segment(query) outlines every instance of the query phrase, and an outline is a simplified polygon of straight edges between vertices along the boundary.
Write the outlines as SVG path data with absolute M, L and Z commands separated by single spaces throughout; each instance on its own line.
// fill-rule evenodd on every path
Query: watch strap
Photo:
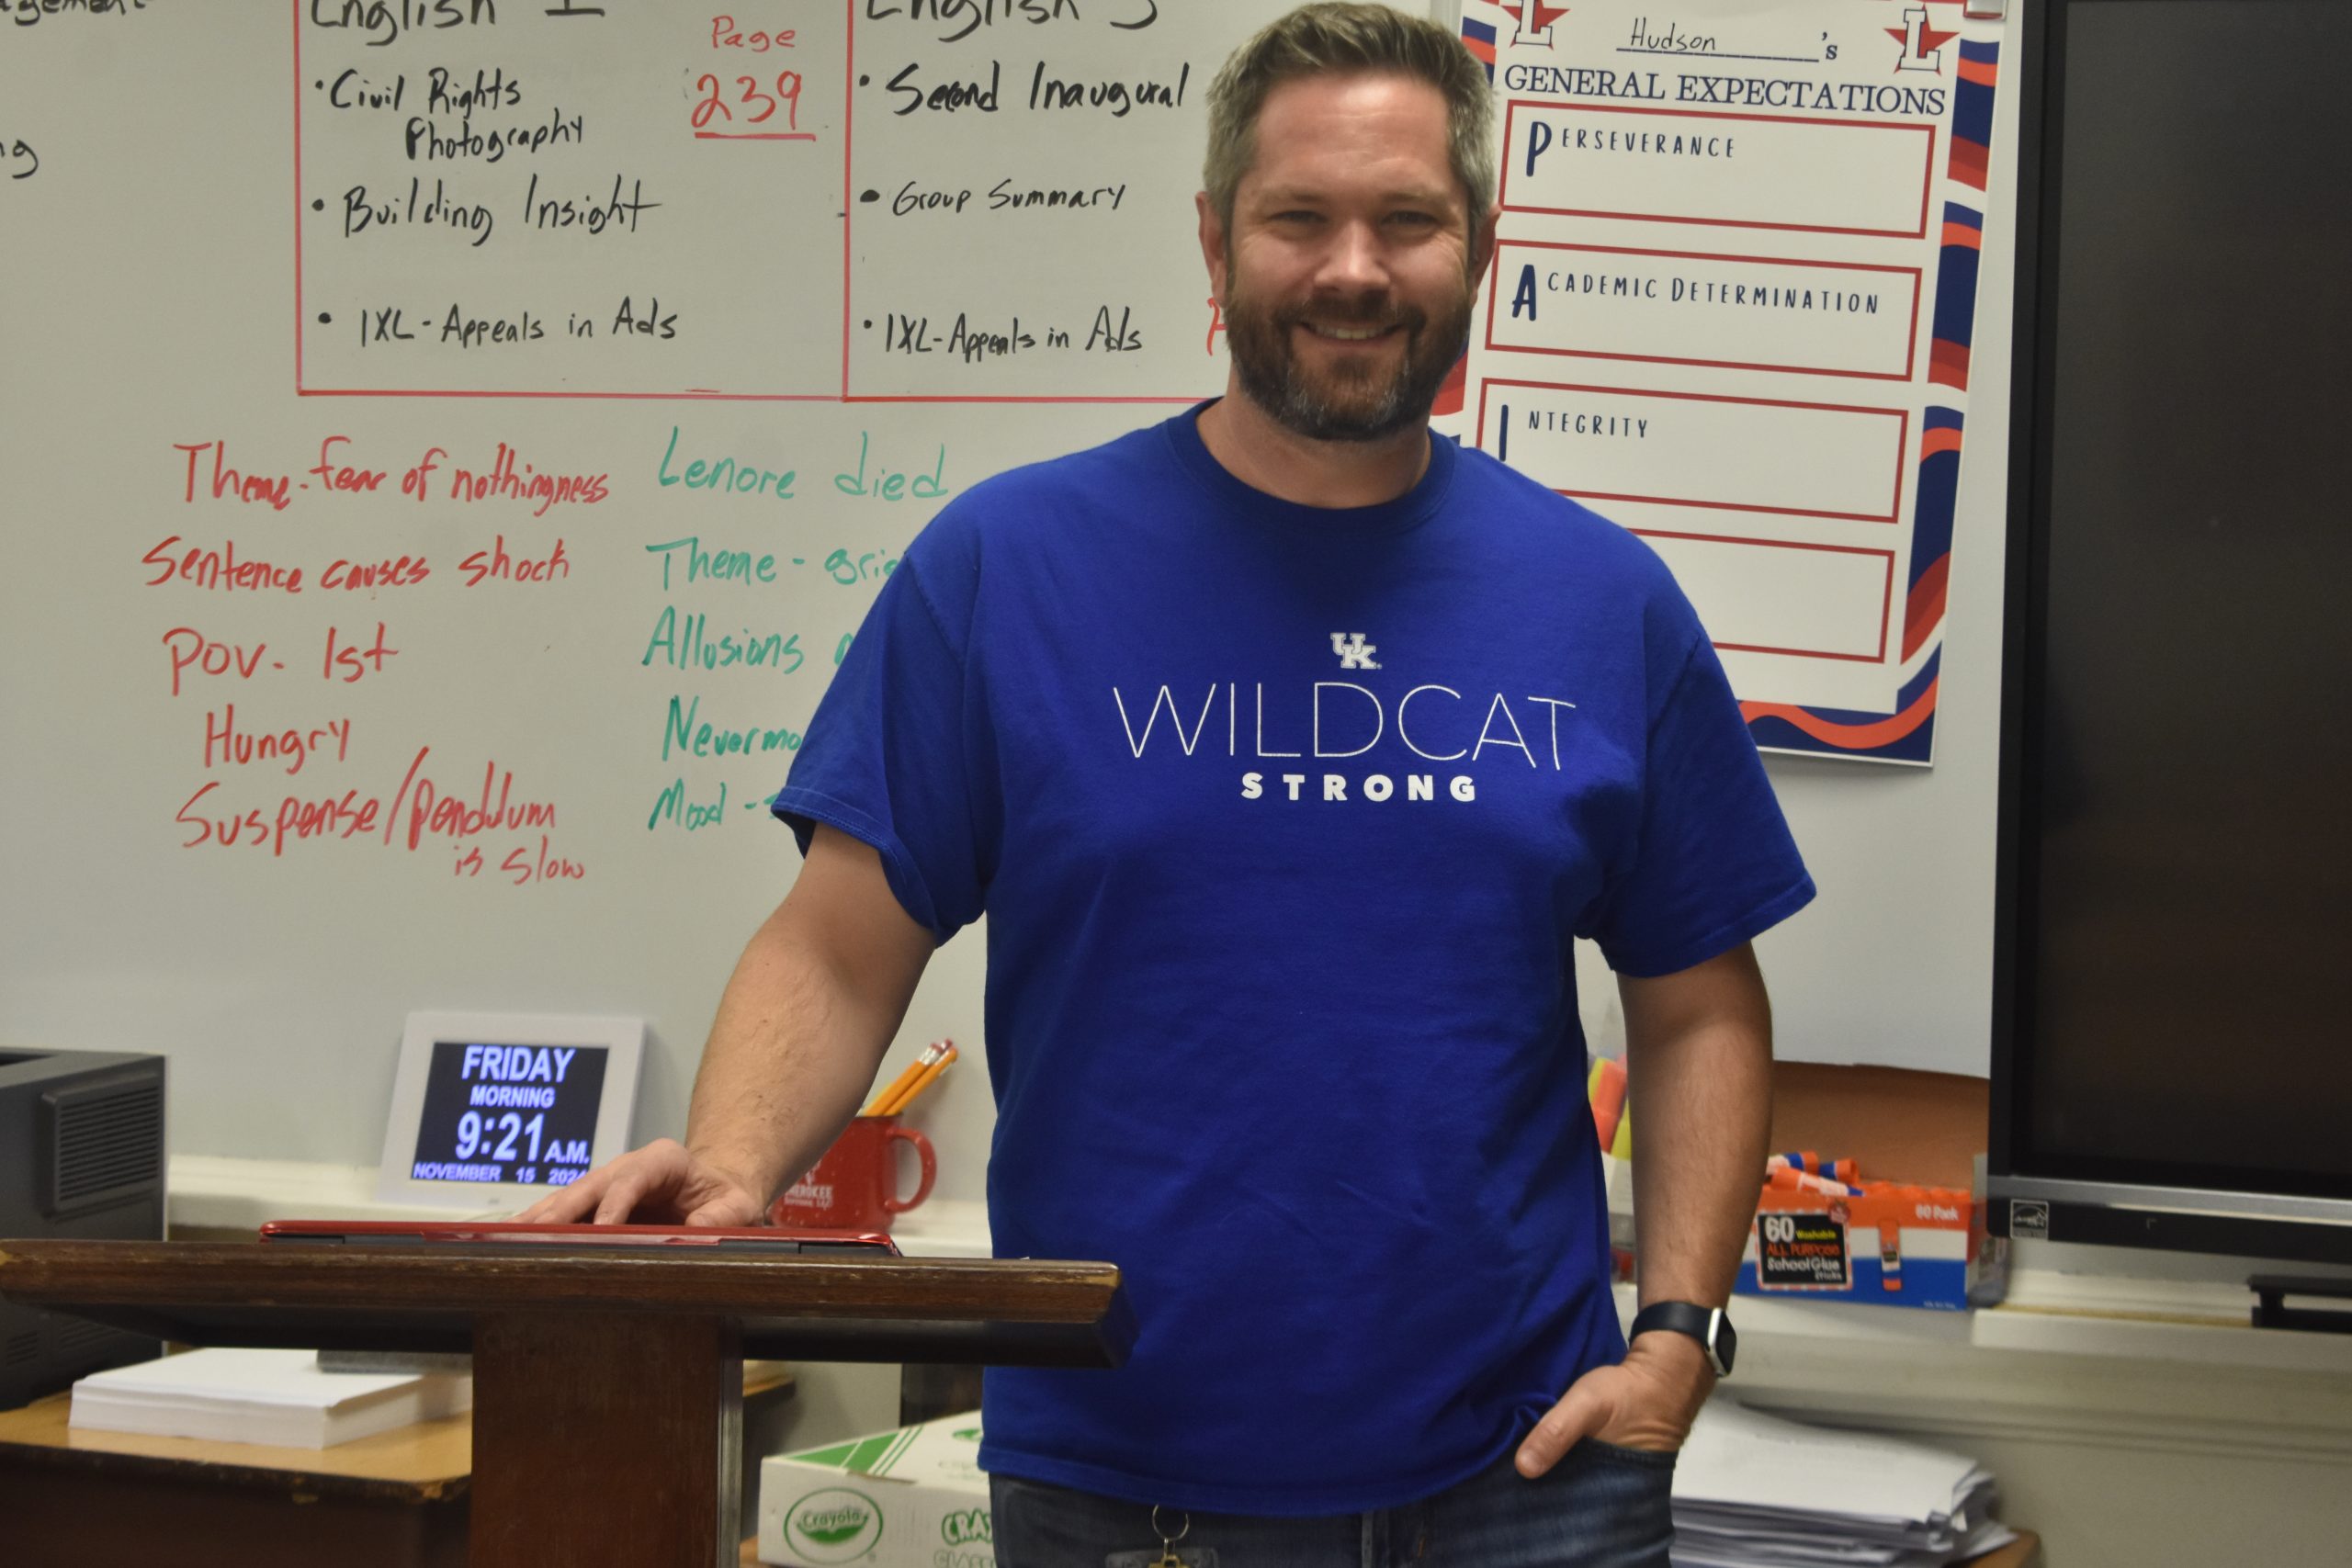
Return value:
M 1636 1313 L 1629 1330 L 1629 1340 L 1647 1332 L 1660 1331 L 1682 1333 L 1699 1342 L 1717 1377 L 1729 1376 L 1737 1341 L 1725 1311 L 1686 1302 L 1668 1301 L 1651 1303 Z

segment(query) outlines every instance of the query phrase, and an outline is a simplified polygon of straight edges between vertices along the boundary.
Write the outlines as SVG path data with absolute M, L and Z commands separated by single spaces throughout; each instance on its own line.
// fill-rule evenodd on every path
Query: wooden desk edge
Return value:
M 786 1317 L 968 1318 L 1019 1324 L 1086 1325 L 1118 1317 L 1125 1307 L 1119 1270 L 1108 1262 L 1046 1260 L 710 1257 L 548 1244 L 525 1252 L 448 1247 L 343 1247 L 223 1242 L 74 1241 L 0 1239 L 0 1295 L 29 1304 L 227 1307 L 269 1299 L 274 1304 L 460 1314 L 543 1305 Z

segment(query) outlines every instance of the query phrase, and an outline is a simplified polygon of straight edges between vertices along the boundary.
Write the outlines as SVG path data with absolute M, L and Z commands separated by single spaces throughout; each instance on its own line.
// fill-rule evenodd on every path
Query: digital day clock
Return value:
M 644 1026 L 639 1019 L 419 1012 L 409 1016 L 388 1121 L 378 1196 L 387 1201 L 480 1210 L 519 1208 L 545 1190 L 566 1185 L 627 1147 Z

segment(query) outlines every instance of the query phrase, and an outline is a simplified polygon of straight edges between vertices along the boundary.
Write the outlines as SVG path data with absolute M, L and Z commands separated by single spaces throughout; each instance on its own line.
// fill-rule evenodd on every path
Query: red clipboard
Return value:
M 722 1255 L 899 1257 L 899 1250 L 888 1234 L 848 1231 L 782 1231 L 763 1227 L 682 1227 L 632 1224 L 608 1225 L 469 1221 L 404 1221 L 277 1220 L 263 1224 L 258 1234 L 264 1243 L 324 1246 L 411 1246 L 450 1245 L 482 1247 L 539 1246 L 698 1250 Z

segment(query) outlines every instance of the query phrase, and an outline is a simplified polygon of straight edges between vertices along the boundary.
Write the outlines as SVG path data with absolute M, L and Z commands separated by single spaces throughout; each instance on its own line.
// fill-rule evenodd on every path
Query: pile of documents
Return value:
M 80 1380 L 73 1388 L 69 1426 L 74 1428 L 119 1431 L 319 1450 L 411 1423 L 458 1414 L 471 1407 L 471 1376 L 447 1372 L 345 1372 L 322 1371 L 317 1352 L 300 1349 L 207 1348 L 100 1372 Z
M 1673 1490 L 1674 1568 L 1932 1568 L 1997 1549 L 2016 1537 L 1989 1516 L 1996 1495 L 1994 1476 L 1965 1456 L 1910 1442 L 1808 1426 L 1752 1412 L 1721 1397 L 1704 1407 L 1677 1463 Z

